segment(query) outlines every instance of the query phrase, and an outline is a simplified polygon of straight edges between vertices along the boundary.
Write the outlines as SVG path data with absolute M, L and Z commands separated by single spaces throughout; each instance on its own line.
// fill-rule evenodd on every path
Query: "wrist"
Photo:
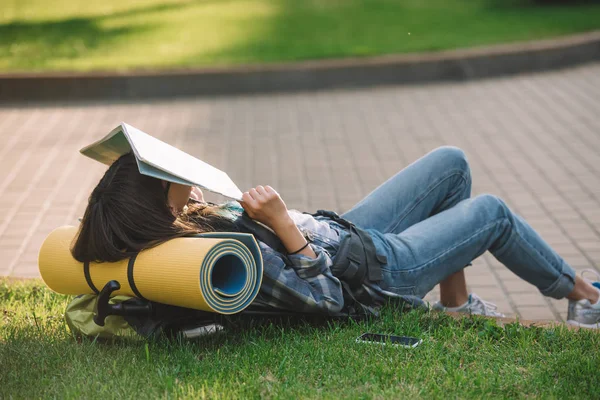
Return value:
M 292 228 L 295 228 L 296 226 L 294 222 L 290 216 L 286 213 L 285 217 L 280 218 L 273 222 L 270 226 L 273 231 L 277 234 L 287 231 Z

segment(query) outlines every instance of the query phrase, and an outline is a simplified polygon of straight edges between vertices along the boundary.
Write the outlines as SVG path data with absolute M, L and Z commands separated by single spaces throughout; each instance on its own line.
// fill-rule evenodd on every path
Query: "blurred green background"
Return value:
M 114 0 L 92 1 L 70 0 L 2 0 L 0 7 L 0 71 L 89 70 L 121 70 L 151 68 L 172 68 L 315 59 L 440 50 L 551 37 L 600 28 L 600 1 L 590 1 L 574 5 L 570 2 L 550 5 L 530 0 L 209 0 Z

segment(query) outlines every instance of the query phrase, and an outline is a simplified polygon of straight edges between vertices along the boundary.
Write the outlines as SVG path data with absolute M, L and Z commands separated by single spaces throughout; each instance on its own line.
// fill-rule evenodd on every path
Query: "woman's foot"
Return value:
M 600 329 L 600 300 L 593 304 L 588 299 L 578 300 L 580 301 L 569 300 L 568 309 L 567 323 L 571 325 L 587 328 L 591 328 Z M 594 276 L 593 280 L 586 279 L 589 283 L 600 291 L 600 274 L 594 270 L 590 269 L 582 271 L 582 277 L 587 273 Z
M 495 304 L 485 301 L 475 294 L 471 293 L 467 302 L 461 306 L 455 307 L 446 307 L 439 301 L 432 306 L 433 310 L 441 311 L 454 312 L 476 315 L 480 315 L 496 317 L 505 317 L 504 314 L 497 312 L 497 307 Z

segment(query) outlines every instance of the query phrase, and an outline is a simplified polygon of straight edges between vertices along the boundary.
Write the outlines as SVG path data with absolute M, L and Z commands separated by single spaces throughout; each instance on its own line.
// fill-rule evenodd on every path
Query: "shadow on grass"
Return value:
M 11 60 L 11 67 L 24 68 L 44 67 L 54 59 L 76 58 L 87 52 L 90 52 L 103 45 L 110 43 L 116 39 L 141 30 L 139 27 L 133 28 L 102 28 L 95 18 L 75 18 L 67 20 L 36 22 L 16 22 L 0 25 L 0 58 L 6 57 Z
M 14 21 L 0 25 L 0 59 L 5 57 L 9 60 L 11 68 L 43 68 L 58 59 L 75 59 L 95 50 L 121 41 L 127 37 L 139 33 L 152 30 L 154 27 L 150 25 L 124 26 L 111 28 L 103 26 L 103 22 L 110 19 L 135 17 L 142 14 L 157 13 L 184 8 L 200 2 L 206 4 L 207 0 L 177 3 L 158 4 L 150 6 L 135 8 L 105 15 L 78 17 L 57 20 L 35 21 Z
M 178 62 L 183 65 L 220 64 L 288 61 L 345 57 L 356 57 L 386 54 L 442 50 L 534 39 L 596 29 L 600 26 L 597 21 L 600 11 L 599 3 L 585 0 L 578 1 L 574 4 L 540 4 L 541 0 L 479 0 L 467 3 L 452 1 L 431 0 L 425 3 L 413 0 L 394 2 L 387 0 L 350 0 L 343 2 L 299 2 L 292 0 L 273 1 L 274 13 L 237 22 L 246 35 L 229 45 L 212 52 L 201 51 Z
M 77 69 L 104 67 L 102 55 L 112 58 L 105 63 L 109 67 L 119 67 L 115 57 L 143 42 L 151 52 L 153 45 L 168 47 L 170 41 L 182 40 L 181 48 L 165 61 L 154 56 L 149 65 L 153 63 L 176 66 L 190 66 L 302 60 L 441 50 L 539 38 L 600 28 L 600 5 L 591 1 L 580 1 L 575 5 L 535 5 L 536 0 L 475 0 L 466 3 L 459 0 L 406 0 L 399 2 L 384 0 L 309 1 L 281 0 L 258 0 L 246 8 L 244 2 L 233 0 L 184 0 L 174 3 L 163 3 L 128 9 L 106 15 L 85 15 L 63 19 L 38 21 L 18 20 L 0 24 L 0 68 L 10 70 L 60 69 L 72 60 L 84 59 Z M 203 27 L 190 30 L 191 23 L 175 26 L 180 19 L 162 18 L 164 14 L 180 10 L 190 22 L 192 7 L 208 4 L 214 9 L 216 22 L 210 26 L 212 36 L 203 37 Z M 132 64 L 145 66 L 145 52 Z M 167 36 L 151 35 L 166 27 Z M 225 3 L 229 3 L 225 12 L 219 8 Z M 132 65 L 128 54 L 122 54 L 124 58 Z M 155 41 L 144 42 L 147 36 Z M 187 36 L 199 39 L 186 41 Z M 139 18 L 148 15 L 152 18 Z
M 593 5 L 598 4 L 597 0 L 507 0 L 503 1 L 493 0 L 487 0 L 489 9 L 496 10 L 512 10 L 517 11 L 527 9 L 549 10 L 551 11 L 555 9 L 560 11 L 572 9 L 575 10 Z

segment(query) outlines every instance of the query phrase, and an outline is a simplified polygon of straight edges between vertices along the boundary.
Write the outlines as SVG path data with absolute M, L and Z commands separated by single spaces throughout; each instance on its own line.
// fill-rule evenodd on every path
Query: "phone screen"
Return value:
M 398 346 L 413 348 L 417 346 L 422 343 L 422 339 L 412 337 L 389 335 L 378 334 L 372 333 L 365 333 L 356 339 L 357 342 L 368 343 L 375 343 L 383 345 L 389 343 L 393 345 Z

